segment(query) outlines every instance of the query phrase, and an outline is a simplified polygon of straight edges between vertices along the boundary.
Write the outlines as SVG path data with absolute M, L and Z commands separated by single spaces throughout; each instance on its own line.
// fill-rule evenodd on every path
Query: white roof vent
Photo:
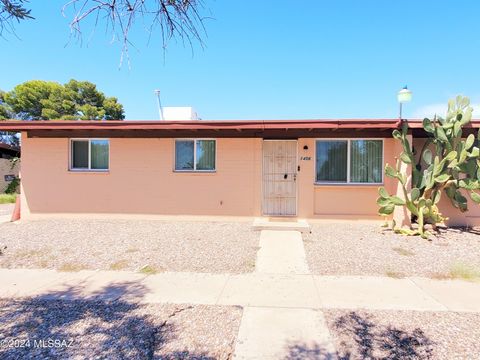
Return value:
M 163 107 L 163 119 L 166 121 L 190 121 L 201 120 L 198 116 L 196 111 L 191 107 Z

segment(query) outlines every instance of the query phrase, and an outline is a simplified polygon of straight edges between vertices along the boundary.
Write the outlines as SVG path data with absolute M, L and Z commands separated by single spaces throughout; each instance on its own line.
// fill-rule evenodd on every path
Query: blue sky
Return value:
M 253 1 L 205 0 L 205 14 L 215 19 L 206 21 L 207 34 L 205 49 L 195 48 L 193 56 L 190 48 L 172 41 L 163 54 L 159 33 L 154 34 L 148 44 L 148 35 L 140 29 L 134 32 L 132 40 L 137 48 L 131 50 L 131 66 L 119 66 L 121 45 L 112 41 L 100 27 L 90 39 L 90 29 L 86 28 L 83 43 L 70 41 L 68 19 L 62 17 L 61 8 L 65 0 L 33 1 L 31 5 L 35 20 L 18 24 L 17 32 L 18 39 L 12 36 L 0 40 L 0 89 L 9 91 L 17 84 L 30 79 L 41 79 L 65 82 L 72 78 L 94 82 L 109 96 L 117 96 L 124 105 L 128 119 L 154 119 L 158 116 L 153 89 L 161 88 L 163 106 L 193 106 L 203 119 L 274 119 L 390 117 L 399 116 L 395 93 L 406 83 L 413 92 L 413 101 L 407 105 L 404 114 L 408 117 L 439 111 L 449 98 L 460 93 L 469 96 L 474 104 L 480 103 L 480 75 L 478 59 L 480 55 L 480 29 L 477 24 L 480 5 L 479 0 L 401 0 L 369 0 Z

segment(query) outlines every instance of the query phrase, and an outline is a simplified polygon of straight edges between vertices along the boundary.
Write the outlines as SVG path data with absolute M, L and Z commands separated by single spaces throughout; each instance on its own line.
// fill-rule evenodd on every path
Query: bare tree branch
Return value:
M 120 67 L 125 57 L 129 61 L 129 49 L 134 46 L 131 40 L 131 32 L 138 27 L 137 22 L 141 21 L 143 29 L 147 32 L 147 43 L 149 43 L 155 31 L 159 31 L 162 46 L 164 50 L 170 40 L 175 39 L 180 40 L 185 47 L 187 43 L 193 52 L 195 43 L 204 46 L 203 38 L 206 34 L 204 23 L 205 18 L 199 13 L 203 8 L 203 0 L 65 0 L 66 2 L 62 9 L 63 16 L 71 19 L 70 23 L 71 37 L 82 43 L 83 37 L 83 27 L 91 27 L 92 37 L 99 25 L 104 24 L 106 34 L 112 33 L 112 41 L 119 41 L 122 46 L 120 62 Z M 29 0 L 0 0 L 0 38 L 5 31 L 15 35 L 14 27 L 18 22 L 29 19 L 34 19 L 28 6 Z
M 93 31 L 103 19 L 107 33 L 112 32 L 113 40 L 119 40 L 122 44 L 121 64 L 125 56 L 128 60 L 128 49 L 133 46 L 130 36 L 132 30 L 136 25 L 137 20 L 143 20 L 145 30 L 149 32 L 149 40 L 154 31 L 158 28 L 161 35 L 162 45 L 164 50 L 171 39 L 180 39 L 184 45 L 188 44 L 193 51 L 194 42 L 204 46 L 203 38 L 206 34 L 204 23 L 205 18 L 200 15 L 200 11 L 203 7 L 203 0 L 69 0 L 62 9 L 63 16 L 67 17 L 67 11 L 74 10 L 70 26 L 72 36 L 81 42 L 83 33 L 82 25 L 88 23 L 89 18 L 93 20 Z

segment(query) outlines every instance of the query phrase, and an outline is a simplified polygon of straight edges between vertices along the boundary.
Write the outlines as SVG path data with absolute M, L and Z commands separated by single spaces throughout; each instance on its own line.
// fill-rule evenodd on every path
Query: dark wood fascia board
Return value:
M 112 130 L 108 129 L 94 130 L 78 129 L 80 130 L 31 130 L 27 131 L 28 138 L 71 138 L 76 137 L 80 138 L 84 137 L 111 138 L 173 138 L 186 137 L 199 138 L 203 137 L 222 138 L 261 138 L 272 139 L 276 138 L 281 139 L 310 138 L 340 138 L 344 137 L 361 138 L 380 138 L 391 137 L 390 133 L 376 129 L 337 129 L 335 132 L 330 129 L 314 129 L 310 132 L 309 129 L 290 129 L 286 132 L 285 129 L 268 129 L 262 130 L 250 129 L 246 130 L 244 129 L 240 132 L 236 129 L 223 130 L 213 129 L 205 130 L 201 129 L 191 130 L 186 129 L 173 131 L 169 130 Z

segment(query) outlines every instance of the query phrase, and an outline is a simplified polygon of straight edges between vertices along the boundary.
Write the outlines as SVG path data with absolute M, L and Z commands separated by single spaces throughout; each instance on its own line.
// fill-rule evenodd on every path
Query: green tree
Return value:
M 13 117 L 13 114 L 10 108 L 4 101 L 5 96 L 5 92 L 0 90 L 0 120 L 4 120 L 9 119 Z M 0 142 L 6 143 L 13 146 L 19 146 L 19 137 L 16 133 L 0 131 Z
M 106 97 L 103 93 L 98 91 L 95 84 L 85 81 L 78 81 L 71 79 L 65 86 L 69 101 L 68 106 L 73 105 L 74 107 L 81 116 L 80 118 L 86 120 L 94 118 L 95 119 L 106 119 L 108 120 L 123 119 L 124 115 L 123 106 L 119 103 L 117 98 L 113 97 Z
M 4 120 L 10 118 L 11 118 L 11 112 L 8 106 L 5 102 L 4 97 L 5 99 L 5 92 L 1 90 L 0 91 L 0 120 Z
M 96 85 L 87 81 L 78 81 L 73 79 L 64 85 L 56 82 L 37 80 L 33 80 L 17 85 L 12 91 L 8 92 L 3 95 L 5 106 L 11 109 L 16 118 L 27 120 L 46 120 L 53 119 L 76 120 L 115 120 L 124 119 L 124 110 L 122 106 L 115 97 L 107 97 L 95 87 Z

